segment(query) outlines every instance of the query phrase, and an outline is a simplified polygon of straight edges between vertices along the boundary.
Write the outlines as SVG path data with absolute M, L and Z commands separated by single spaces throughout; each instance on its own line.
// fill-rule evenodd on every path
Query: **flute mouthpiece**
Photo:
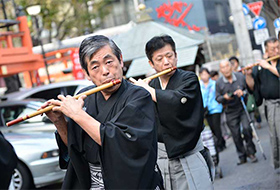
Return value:
M 117 79 L 110 82 L 114 83 L 112 84 L 115 85 L 121 83 L 121 80 L 119 79 Z
M 175 66 L 170 68 L 171 70 L 172 71 L 177 69 L 177 67 Z

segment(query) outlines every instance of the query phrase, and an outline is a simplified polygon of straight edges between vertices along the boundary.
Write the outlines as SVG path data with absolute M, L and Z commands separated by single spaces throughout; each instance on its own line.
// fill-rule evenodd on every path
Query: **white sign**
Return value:
M 253 29 L 253 24 L 252 19 L 250 15 L 245 15 L 245 20 L 248 31 L 249 30 Z
M 265 40 L 269 38 L 269 36 L 268 29 L 266 28 L 262 29 L 255 30 L 253 31 L 256 44 L 259 45 L 261 45 Z

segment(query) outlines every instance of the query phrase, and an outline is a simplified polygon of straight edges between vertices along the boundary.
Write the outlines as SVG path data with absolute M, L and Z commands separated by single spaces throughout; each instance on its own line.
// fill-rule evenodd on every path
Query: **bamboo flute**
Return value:
M 172 71 L 177 69 L 177 67 L 171 67 L 171 68 L 164 70 L 156 74 L 151 76 L 144 79 L 144 81 L 151 80 L 166 74 Z
M 36 116 L 39 115 L 40 115 L 51 110 L 54 106 L 55 105 L 52 105 L 45 108 L 34 112 L 25 116 L 17 118 L 17 119 L 11 121 L 6 123 L 6 124 L 8 127 L 23 121 Z M 73 97 L 76 99 L 83 95 L 90 95 L 94 93 L 98 92 L 111 87 L 117 84 L 121 83 L 121 80 L 117 79 L 117 80 L 112 81 L 108 83 L 101 85 L 97 87 L 84 92 Z
M 143 78 L 144 81 L 151 80 L 166 74 L 172 71 L 177 69 L 177 67 L 171 67 L 171 68 L 164 70 L 158 73 L 144 79 Z M 130 76 L 129 80 L 134 83 L 135 82 L 137 81 L 133 78 L 131 77 Z
M 51 110 L 54 106 L 53 105 L 45 108 L 32 113 L 22 117 L 16 119 L 6 123 L 6 124 L 8 127 L 23 121 L 36 116 L 39 115 L 40 115 Z M 97 87 L 82 93 L 75 96 L 73 97 L 76 99 L 83 95 L 90 95 L 99 91 L 101 91 L 107 88 L 109 88 L 117 84 L 121 83 L 121 80 L 117 79 L 119 80 L 112 81 L 108 83 Z M 149 77 L 143 80 L 151 80 L 158 77 L 168 73 L 178 68 L 176 67 L 172 67 Z
M 238 69 L 239 72 L 245 70 L 250 69 L 255 66 L 259 65 L 259 63 L 254 63 L 252 64 L 251 64 L 242 68 L 239 70 Z M 277 59 L 279 59 L 280 57 L 280 55 L 276 55 L 276 56 L 271 57 L 265 60 L 268 61 L 266 62 L 271 61 Z

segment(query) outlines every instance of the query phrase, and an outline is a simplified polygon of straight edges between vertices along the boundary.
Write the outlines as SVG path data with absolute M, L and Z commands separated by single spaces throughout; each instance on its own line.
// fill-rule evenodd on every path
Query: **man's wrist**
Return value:
M 58 125 L 66 125 L 67 123 L 66 119 L 63 115 L 62 117 L 60 117 L 55 121 L 53 121 L 53 124 Z

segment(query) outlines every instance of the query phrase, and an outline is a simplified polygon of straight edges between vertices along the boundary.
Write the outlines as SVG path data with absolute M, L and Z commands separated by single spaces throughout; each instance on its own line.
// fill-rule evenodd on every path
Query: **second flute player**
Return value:
M 93 83 L 99 86 L 112 80 L 121 79 L 122 83 L 88 96 L 82 96 L 77 100 L 70 96 L 59 96 L 59 100 L 50 100 L 45 106 L 49 104 L 54 105 L 53 111 L 47 113 L 48 117 L 50 118 L 57 128 L 57 139 L 60 151 L 60 166 L 68 169 L 62 187 L 64 189 L 156 189 L 158 190 L 162 188 L 162 179 L 156 165 L 157 153 L 156 133 L 153 104 L 150 94 L 142 88 L 133 85 L 122 79 L 123 75 L 122 72 L 123 62 L 121 52 L 113 41 L 104 36 L 92 36 L 84 39 L 79 49 L 80 62 L 85 73 Z M 69 120 L 64 119 L 64 114 Z M 84 91 L 88 90 L 88 88 L 81 90 Z
M 158 139 L 159 143 L 158 154 L 158 161 L 164 180 L 164 187 L 169 190 L 174 189 L 213 189 L 210 176 L 210 172 L 207 166 L 206 159 L 213 165 L 212 161 L 210 156 L 204 148 L 200 136 L 203 129 L 203 106 L 199 82 L 197 76 L 192 72 L 178 69 L 151 81 L 135 80 L 134 84 L 141 86 L 148 90 L 152 96 L 156 112 L 156 117 L 158 125 Z M 146 43 L 146 54 L 149 60 L 149 64 L 155 69 L 157 73 L 177 65 L 177 55 L 174 41 L 169 35 L 157 36 Z
M 266 60 L 261 60 L 259 65 L 253 68 L 246 71 L 246 82 L 249 88 L 254 94 L 258 106 L 262 104 L 264 98 L 265 100 L 265 105 L 266 117 L 269 125 L 271 145 L 273 164 L 274 168 L 279 175 L 280 173 L 280 112 L 280 58 L 267 62 Z M 279 39 L 272 37 L 264 42 L 265 47 L 265 51 L 268 57 L 269 58 L 274 57 L 280 54 L 279 43 Z

